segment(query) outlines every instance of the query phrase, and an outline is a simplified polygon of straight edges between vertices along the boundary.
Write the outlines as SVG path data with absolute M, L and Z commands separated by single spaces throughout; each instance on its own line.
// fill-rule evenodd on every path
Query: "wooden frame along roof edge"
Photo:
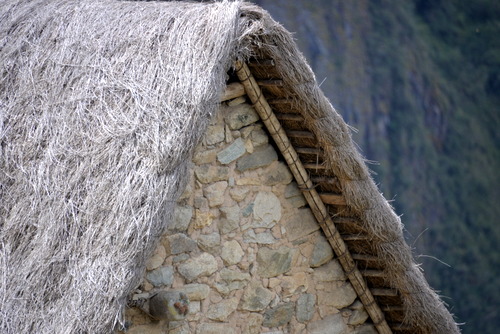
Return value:
M 253 76 L 247 64 L 241 61 L 234 62 L 234 68 L 238 77 L 254 107 L 275 142 L 283 155 L 296 181 L 320 226 L 325 234 L 341 265 L 352 285 L 379 333 L 384 334 L 392 333 L 383 313 L 366 283 L 362 275 L 352 257 L 344 241 L 338 231 L 317 191 L 314 188 L 308 173 L 304 167 L 280 123 L 262 92 L 256 80 Z M 241 86 L 233 84 L 233 88 L 239 91 L 241 95 Z M 220 100 L 228 100 L 227 95 Z

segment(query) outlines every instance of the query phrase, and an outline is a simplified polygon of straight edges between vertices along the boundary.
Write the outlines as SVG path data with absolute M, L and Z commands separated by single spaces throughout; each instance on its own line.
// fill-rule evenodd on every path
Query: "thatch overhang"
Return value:
M 230 72 L 230 81 L 246 83 L 252 76 L 260 88 L 253 93 L 248 86 L 244 90 L 256 104 L 266 104 L 291 145 L 291 150 L 282 149 L 283 157 L 292 156 L 289 164 L 310 203 L 317 202 L 318 220 L 380 333 L 455 333 L 459 330 L 443 303 L 427 283 L 403 237 L 401 221 L 377 189 L 362 158 L 352 141 L 349 128 L 321 92 L 313 73 L 288 32 L 259 7 L 239 2 L 202 3 L 55 0 L 15 1 L 7 0 L 0 10 L 0 265 L 2 269 L 0 276 L 0 329 L 5 333 L 37 332 L 109 332 L 119 319 L 126 298 L 141 278 L 145 262 L 172 215 L 172 208 L 185 182 L 187 161 L 212 116 L 216 112 Z

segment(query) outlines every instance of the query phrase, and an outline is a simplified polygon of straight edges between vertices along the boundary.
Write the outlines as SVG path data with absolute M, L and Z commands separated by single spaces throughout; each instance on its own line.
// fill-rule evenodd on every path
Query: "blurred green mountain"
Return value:
M 297 41 L 316 74 L 323 90 L 348 123 L 359 130 L 354 136 L 366 158 L 378 162 L 371 167 L 376 173 L 375 178 L 387 198 L 391 199 L 407 230 L 408 243 L 412 245 L 430 283 L 444 298 L 465 333 L 496 333 L 500 324 L 500 253 L 498 245 L 500 236 L 500 2 L 492 0 L 463 1 L 459 0 L 359 0 L 355 1 L 329 0 L 261 0 L 256 2 L 266 9 L 289 30 L 296 33 Z

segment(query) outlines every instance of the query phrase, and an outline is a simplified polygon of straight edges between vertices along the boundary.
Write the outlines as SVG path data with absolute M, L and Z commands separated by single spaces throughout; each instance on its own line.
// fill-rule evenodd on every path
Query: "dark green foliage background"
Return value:
M 408 243 L 412 245 L 430 283 L 444 298 L 465 333 L 495 333 L 500 324 L 500 251 L 500 219 L 500 62 L 500 2 L 492 0 L 418 0 L 410 1 L 388 0 L 320 0 L 310 1 L 262 0 L 256 2 L 266 9 L 289 30 L 296 33 L 297 41 L 316 74 L 326 94 L 348 123 L 358 129 L 355 139 L 366 158 L 378 162 L 371 167 L 376 173 L 375 178 L 387 198 L 391 199 L 407 230 Z

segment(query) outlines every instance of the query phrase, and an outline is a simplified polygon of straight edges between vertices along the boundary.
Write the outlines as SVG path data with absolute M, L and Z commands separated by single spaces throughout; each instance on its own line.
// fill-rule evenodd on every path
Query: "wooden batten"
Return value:
M 333 205 L 337 205 L 342 206 L 346 205 L 346 203 L 345 199 L 342 195 L 330 193 L 320 193 L 319 195 L 323 202 L 324 203 Z
M 375 270 L 365 269 L 367 270 L 362 270 L 361 272 L 364 277 L 385 278 L 386 277 L 384 271 L 380 270 Z
M 385 312 L 404 312 L 405 310 L 405 308 L 401 305 L 386 305 L 388 306 L 383 306 L 381 309 Z
M 303 116 L 299 114 L 289 113 L 275 113 L 276 117 L 280 120 L 291 121 L 304 122 L 304 118 Z
M 344 241 L 367 241 L 368 239 L 369 238 L 365 235 L 361 234 L 343 234 L 342 237 Z
M 227 85 L 225 90 L 220 100 L 222 102 L 237 98 L 246 94 L 244 86 L 240 83 L 239 82 L 235 82 Z
M 374 262 L 378 262 L 379 260 L 379 258 L 373 255 L 361 254 L 352 254 L 352 258 L 355 260 L 359 261 Z
M 398 295 L 398 291 L 396 289 L 382 288 L 373 288 L 372 290 L 371 288 L 371 293 L 375 296 L 396 297 Z
M 273 67 L 275 66 L 275 62 L 274 59 L 250 59 L 247 65 L 253 68 L 266 67 Z
M 302 154 L 323 155 L 323 151 L 319 148 L 300 147 L 296 147 L 296 149 L 297 153 Z
M 289 130 L 291 131 L 286 131 L 286 135 L 289 137 L 296 138 L 300 138 L 315 139 L 315 135 L 311 132 L 307 131 L 293 130 Z
M 266 80 L 260 80 L 256 81 L 260 87 L 282 87 L 283 85 L 283 81 L 280 79 L 270 79 Z
M 288 137 L 267 101 L 249 68 L 245 63 L 238 61 L 235 64 L 237 76 L 244 86 L 247 94 L 253 105 L 282 154 L 286 161 L 299 187 L 302 191 L 313 213 L 324 232 L 358 296 L 364 305 L 366 310 L 370 316 L 380 334 L 388 334 L 392 332 L 385 319 L 384 315 L 367 286 L 365 281 L 362 275 L 358 269 L 344 241 L 335 226 L 320 196 L 316 191 L 307 171 L 300 160 Z
M 326 166 L 322 164 L 310 163 L 305 163 L 303 164 L 304 168 L 312 170 L 326 170 L 327 168 Z

